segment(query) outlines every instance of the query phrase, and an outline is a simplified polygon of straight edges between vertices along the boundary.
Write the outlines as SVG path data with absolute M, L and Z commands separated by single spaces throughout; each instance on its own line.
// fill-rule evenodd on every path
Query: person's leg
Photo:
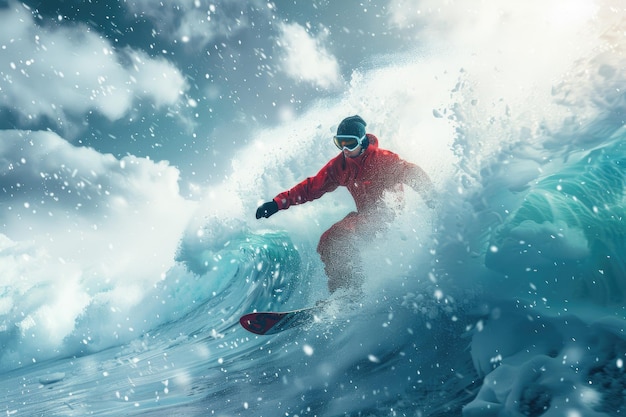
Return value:
M 317 250 L 324 264 L 326 274 L 328 278 L 328 289 L 332 293 L 341 288 L 358 289 L 362 285 L 363 279 L 363 272 L 361 266 L 360 252 L 356 242 L 356 233 L 358 218 L 358 214 L 353 212 L 324 232 L 321 237 Z

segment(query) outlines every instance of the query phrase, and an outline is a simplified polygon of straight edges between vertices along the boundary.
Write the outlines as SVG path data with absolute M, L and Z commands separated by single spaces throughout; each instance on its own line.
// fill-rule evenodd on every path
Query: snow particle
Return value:
M 482 320 L 481 320 L 476 323 L 476 328 L 479 332 L 483 331 L 484 327 L 484 324 Z
M 373 354 L 369 354 L 368 356 L 368 360 L 373 363 L 380 363 L 380 359 L 374 355 Z

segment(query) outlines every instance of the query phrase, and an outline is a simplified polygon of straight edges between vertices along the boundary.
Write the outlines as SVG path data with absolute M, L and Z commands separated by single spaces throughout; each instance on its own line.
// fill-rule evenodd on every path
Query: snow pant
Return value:
M 373 239 L 375 232 L 372 224 L 379 219 L 373 219 L 369 216 L 352 212 L 343 219 L 332 226 L 321 235 L 317 250 L 324 264 L 325 272 L 328 278 L 328 288 L 331 293 L 341 288 L 348 289 L 360 289 L 363 283 L 364 277 L 362 266 L 360 248 L 364 247 L 364 242 Z

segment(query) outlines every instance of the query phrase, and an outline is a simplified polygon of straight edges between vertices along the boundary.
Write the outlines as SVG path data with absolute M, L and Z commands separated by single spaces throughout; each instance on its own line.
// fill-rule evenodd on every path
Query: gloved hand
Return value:
M 274 201 L 273 200 L 263 204 L 259 207 L 257 209 L 256 214 L 256 218 L 259 219 L 263 217 L 267 218 L 274 214 L 278 211 L 278 204 Z

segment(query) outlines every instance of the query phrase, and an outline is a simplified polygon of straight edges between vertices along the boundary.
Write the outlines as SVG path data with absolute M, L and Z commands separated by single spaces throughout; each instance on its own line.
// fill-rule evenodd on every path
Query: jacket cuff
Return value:
M 277 203 L 278 209 L 281 210 L 288 208 L 288 203 L 286 199 L 279 196 L 276 197 L 272 200 Z

